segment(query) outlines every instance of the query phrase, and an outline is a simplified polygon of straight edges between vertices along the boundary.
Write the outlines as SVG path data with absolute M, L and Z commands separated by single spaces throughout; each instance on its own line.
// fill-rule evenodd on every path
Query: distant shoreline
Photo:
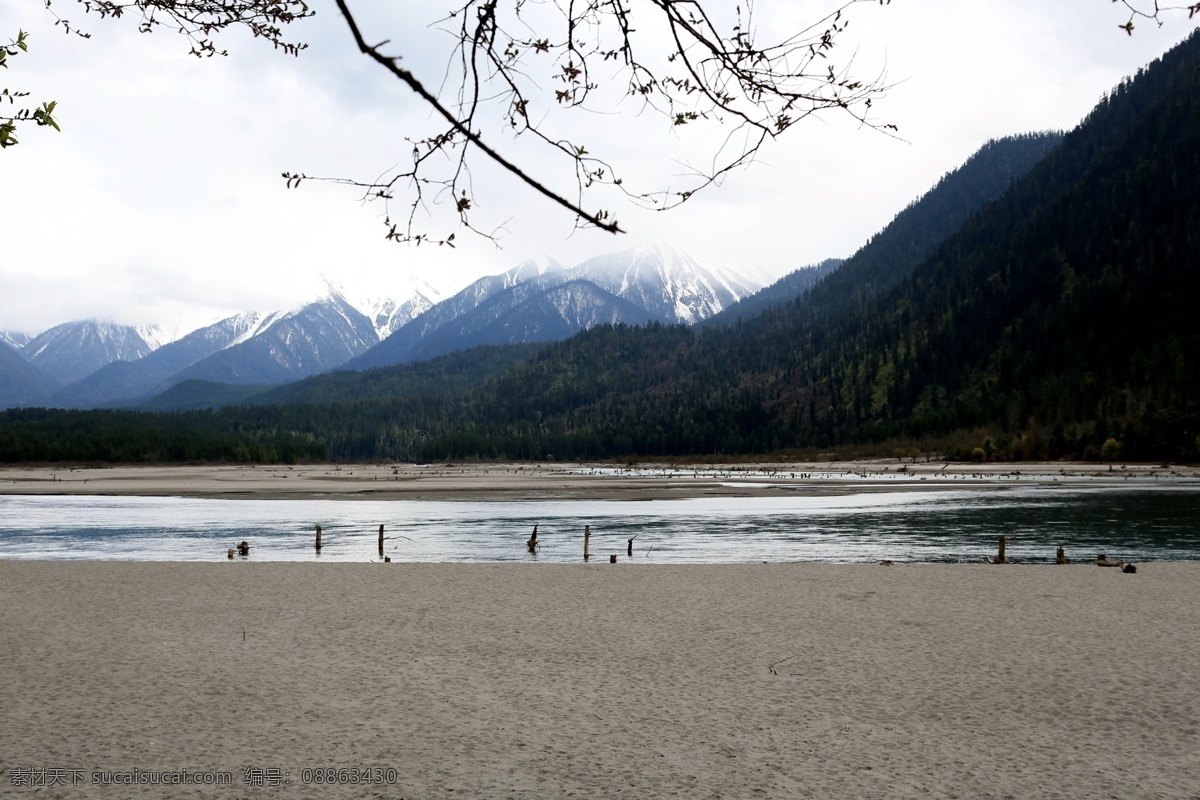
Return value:
M 1044 485 L 1143 486 L 1166 482 L 1200 489 L 1200 467 L 1141 464 L 1067 464 L 1054 462 L 986 464 L 903 463 L 892 459 L 859 462 L 683 465 L 664 462 L 625 467 L 603 464 L 492 463 L 259 466 L 8 467 L 0 469 L 0 495 L 70 496 L 75 495 L 156 496 L 238 499 L 481 499 L 649 499 L 797 494 L 810 496 L 876 492 L 962 490 Z

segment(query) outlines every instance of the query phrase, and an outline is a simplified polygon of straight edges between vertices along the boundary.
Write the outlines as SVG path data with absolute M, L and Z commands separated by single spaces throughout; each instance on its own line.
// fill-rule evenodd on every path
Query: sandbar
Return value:
M 46 562 L 0 561 L 0 795 L 15 798 L 544 798 L 780 798 L 1194 798 L 1200 795 L 1200 563 L 1146 563 L 1133 575 L 1089 565 L 500 565 Z M 103 785 L 106 779 L 156 774 L 226 774 L 227 785 Z M 13 784 L 49 774 L 66 781 L 55 786 Z
M 488 463 L 307 465 L 285 466 L 120 466 L 98 467 L 10 467 L 0 469 L 0 495 L 123 495 L 239 498 L 446 499 L 662 499 L 716 495 L 748 496 L 787 493 L 818 495 L 889 491 L 920 491 L 1003 488 L 1013 486 L 1115 485 L 1126 486 L 1168 482 L 1200 488 L 1200 467 L 1179 465 L 1047 463 L 989 464 L 908 463 L 893 459 L 853 462 L 691 465 L 676 463 L 642 463 L 632 466 L 605 464 Z

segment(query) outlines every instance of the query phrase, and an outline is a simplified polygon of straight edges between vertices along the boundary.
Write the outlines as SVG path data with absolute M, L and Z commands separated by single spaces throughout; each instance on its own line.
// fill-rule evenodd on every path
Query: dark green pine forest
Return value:
M 76 412 L 30 409 L 0 412 L 0 461 L 256 461 L 483 458 L 556 459 L 934 453 L 955 459 L 1195 459 L 1200 447 L 1200 38 L 1196 35 L 1112 91 L 1076 129 L 1066 134 L 1033 134 L 991 142 L 841 265 L 797 298 L 766 304 L 764 312 L 700 328 L 602 326 L 552 345 L 483 348 L 405 367 L 327 375 L 249 397 L 218 410 L 178 412 Z

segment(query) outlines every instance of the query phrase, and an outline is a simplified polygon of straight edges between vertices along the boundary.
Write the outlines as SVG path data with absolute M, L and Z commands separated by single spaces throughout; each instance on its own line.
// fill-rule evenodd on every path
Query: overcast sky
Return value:
M 496 273 L 543 254 L 567 263 L 657 240 L 678 242 L 697 254 L 740 260 L 776 275 L 852 251 L 990 138 L 1029 131 L 1072 128 L 1107 90 L 1187 36 L 1196 24 L 1177 14 L 1161 29 L 1142 22 L 1131 38 L 1117 27 L 1128 19 L 1111 0 L 904 0 L 855 7 L 835 64 L 854 54 L 856 71 L 868 79 L 884 69 L 893 87 L 874 107 L 877 120 L 899 126 L 899 141 L 835 115 L 806 120 L 763 150 L 758 162 L 671 212 L 658 213 L 610 203 L 626 235 L 573 230 L 573 218 L 485 164 L 475 169 L 479 225 L 502 226 L 500 246 L 460 231 L 455 249 L 398 245 L 384 240 L 379 207 L 361 204 L 354 190 L 316 182 L 288 191 L 282 171 L 370 178 L 404 159 L 407 136 L 429 130 L 429 111 L 406 88 L 358 53 L 332 2 L 315 0 L 316 17 L 298 26 L 293 36 L 311 45 L 298 59 L 283 55 L 256 40 L 228 37 L 229 57 L 197 60 L 179 35 L 137 33 L 135 19 L 99 20 L 71 0 L 55 0 L 53 10 L 92 33 L 90 41 L 63 35 L 39 0 L 13 1 L 0 8 L 0 40 L 28 31 L 30 51 L 11 60 L 0 87 L 31 91 L 33 100 L 57 100 L 61 133 L 23 126 L 19 146 L 0 152 L 0 329 L 34 333 L 68 320 L 95 318 L 127 324 L 177 324 L 187 330 L 239 311 L 293 308 L 318 295 L 323 274 L 361 293 L 405 295 L 417 279 L 448 295 L 480 275 Z M 669 124 L 624 106 L 587 122 L 586 143 L 592 152 L 613 155 L 631 177 L 671 174 L 687 144 Z M 433 87 L 440 80 L 453 40 L 412 17 L 442 4 L 393 0 L 350 0 L 373 41 L 390 39 L 389 52 L 405 54 L 404 65 Z M 817 19 L 833 6 L 823 1 L 761 0 L 755 8 L 761 40 Z M 544 171 L 538 176 L 570 193 L 571 175 Z M 524 145 L 499 137 L 496 146 L 517 157 L 528 151 Z

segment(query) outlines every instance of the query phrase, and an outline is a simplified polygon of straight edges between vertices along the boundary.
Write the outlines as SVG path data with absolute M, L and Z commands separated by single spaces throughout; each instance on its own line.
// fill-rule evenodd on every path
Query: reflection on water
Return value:
M 580 562 L 584 525 L 591 525 L 593 560 L 615 553 L 626 561 L 627 540 L 634 536 L 634 561 L 649 563 L 705 563 L 766 562 L 976 561 L 995 554 L 998 535 L 1008 536 L 1007 555 L 1021 561 L 1050 561 L 1061 544 L 1073 560 L 1092 560 L 1099 551 L 1126 561 L 1200 560 L 1200 492 L 1194 488 L 1158 487 L 1129 490 L 1043 488 L 864 494 L 829 497 L 716 497 L 653 501 L 548 500 L 523 502 L 308 500 L 238 500 L 124 497 L 0 497 L 0 558 L 212 561 L 226 558 L 226 550 L 245 538 L 254 561 L 366 561 L 378 558 L 378 525 L 386 525 L 385 553 L 395 561 L 446 562 Z M 539 553 L 532 557 L 523 545 L 535 523 L 539 524 Z M 313 526 L 323 527 L 323 550 L 315 553 Z

